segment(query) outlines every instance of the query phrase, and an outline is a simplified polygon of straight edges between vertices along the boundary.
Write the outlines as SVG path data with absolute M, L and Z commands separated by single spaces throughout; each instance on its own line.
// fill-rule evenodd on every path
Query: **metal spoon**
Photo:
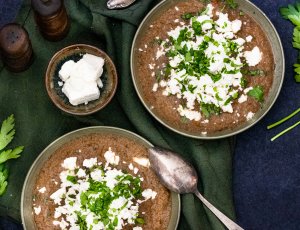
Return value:
M 137 0 L 109 0 L 107 3 L 108 10 L 109 9 L 118 9 L 125 8 L 134 3 Z
M 242 228 L 226 216 L 215 207 L 202 196 L 199 192 L 197 188 L 198 177 L 196 171 L 193 166 L 184 160 L 177 154 L 169 150 L 164 149 L 157 147 L 153 147 L 148 150 L 149 154 L 149 159 L 151 168 L 155 171 L 161 182 L 170 190 L 181 194 L 186 193 L 194 193 L 219 219 L 228 229 L 233 230 L 244 230 Z

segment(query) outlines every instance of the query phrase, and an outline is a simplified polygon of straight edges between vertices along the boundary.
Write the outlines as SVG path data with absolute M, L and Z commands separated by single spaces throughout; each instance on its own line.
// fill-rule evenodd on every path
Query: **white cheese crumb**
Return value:
M 148 65 L 150 70 L 153 70 L 155 65 L 156 64 L 150 64 Z
M 116 165 L 120 164 L 119 163 L 120 157 L 118 156 L 116 156 L 115 152 L 112 151 L 110 147 L 109 150 L 104 153 L 104 156 L 106 160 L 109 164 Z
M 139 170 L 138 168 L 134 167 L 134 171 L 133 169 L 135 175 L 136 174 L 137 174 Z
M 259 48 L 257 46 L 255 47 L 254 47 L 252 51 L 245 51 L 244 54 L 245 59 L 249 66 L 255 66 L 260 63 L 260 62 L 262 59 L 262 54 Z
M 239 103 L 243 103 L 243 102 L 247 101 L 247 97 L 248 99 L 247 95 L 243 94 L 239 97 L 238 101 Z
M 46 189 L 46 187 L 43 187 L 38 190 L 40 193 L 45 193 Z
M 159 85 L 157 84 L 159 83 L 155 83 L 153 86 L 152 91 L 155 92 L 157 91 Z
M 246 41 L 249 42 L 251 42 L 253 38 L 250 34 L 249 36 L 246 37 Z
M 85 177 L 86 175 L 85 169 L 84 171 L 82 168 L 80 168 L 77 173 L 77 176 L 80 177 Z
M 88 159 L 85 159 L 83 162 L 83 166 L 87 168 L 90 168 L 94 166 L 95 165 L 97 165 L 97 158 L 92 158 Z
M 41 211 L 41 206 L 37 206 L 39 207 L 34 207 L 34 211 L 36 215 L 39 215 Z
M 73 170 L 77 167 L 76 166 L 77 157 L 68 157 L 70 158 L 66 158 L 63 163 L 62 166 L 63 167 L 66 169 Z
M 51 199 L 53 199 L 55 204 L 59 204 L 60 206 L 61 200 L 61 199 L 64 195 L 66 191 L 65 188 L 61 188 L 59 189 L 50 196 Z
M 232 21 L 232 26 L 231 24 L 232 28 L 232 32 L 234 33 L 238 33 L 236 32 L 240 31 L 242 23 L 240 20 L 236 20 Z
M 201 132 L 201 134 L 206 135 L 207 135 L 207 132 Z
M 139 51 L 142 52 L 144 50 L 140 48 L 139 47 Z
M 245 89 L 244 90 L 245 95 L 246 94 L 253 89 L 253 87 L 249 87 Z
M 133 226 L 133 230 L 143 230 L 142 227 L 138 226 L 134 227 Z
M 133 157 L 133 161 L 142 166 L 145 167 L 149 168 L 150 164 L 150 162 L 148 158 L 141 158 Z
M 176 5 L 175 7 L 175 10 L 178 11 L 179 11 L 179 9 Z
M 246 119 L 249 120 L 253 118 L 254 114 L 253 112 L 249 112 L 246 116 Z
M 156 192 L 151 189 L 146 189 L 142 192 L 142 196 L 147 200 L 151 198 L 152 199 L 154 199 L 156 197 L 157 193 L 158 192 Z
M 184 117 L 189 118 L 187 119 L 192 120 L 199 121 L 201 118 L 201 113 L 196 111 L 185 109 L 180 105 L 178 109 L 177 109 L 181 116 Z
M 131 162 L 128 166 L 129 169 L 132 170 L 134 169 L 134 167 L 132 163 Z

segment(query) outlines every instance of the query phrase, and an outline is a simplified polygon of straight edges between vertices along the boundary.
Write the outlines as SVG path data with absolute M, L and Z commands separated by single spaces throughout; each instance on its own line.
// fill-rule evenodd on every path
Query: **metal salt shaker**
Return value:
M 63 39 L 69 32 L 70 24 L 66 10 L 64 5 L 63 0 L 31 0 L 31 4 L 34 11 L 35 20 L 38 26 L 41 33 L 45 39 L 52 41 L 58 41 Z

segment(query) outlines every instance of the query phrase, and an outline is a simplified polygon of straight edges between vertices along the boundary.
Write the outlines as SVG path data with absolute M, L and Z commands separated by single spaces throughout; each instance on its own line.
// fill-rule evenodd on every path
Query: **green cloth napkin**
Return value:
M 57 138 L 68 132 L 79 128 L 96 125 L 114 126 L 130 130 L 142 136 L 157 146 L 169 147 L 176 151 L 193 163 L 201 178 L 199 189 L 210 202 L 231 218 L 235 219 L 232 195 L 232 156 L 231 139 L 226 139 L 211 141 L 202 141 L 181 136 L 167 129 L 157 122 L 145 109 L 139 100 L 132 83 L 130 71 L 130 51 L 133 37 L 138 26 L 142 19 L 156 2 L 148 0 L 139 0 L 129 8 L 121 10 L 107 10 L 106 5 L 106 0 L 70 0 L 65 3 L 71 22 L 71 28 L 67 37 L 59 42 L 50 42 L 44 39 L 39 32 L 34 21 L 33 13 L 30 7 L 29 1 L 25 1 L 18 17 L 17 21 L 25 27 L 29 34 L 34 49 L 34 61 L 31 67 L 22 73 L 11 73 L 3 67 L 3 63 L 0 63 L 0 121 L 4 120 L 7 116 L 14 113 L 16 121 L 16 135 L 11 147 L 24 145 L 25 149 L 20 158 L 16 160 L 11 160 L 8 164 L 10 172 L 8 189 L 5 195 L 0 198 L 0 215 L 9 215 L 20 221 L 20 202 L 23 183 L 26 175 L 32 163 L 44 148 Z M 106 108 L 91 116 L 83 117 L 77 117 L 66 115 L 56 108 L 47 95 L 44 83 L 44 77 L 47 65 L 54 53 L 64 47 L 76 43 L 84 43 L 94 45 L 105 50 L 113 59 L 117 67 L 119 78 L 119 84 L 117 92 L 113 100 Z M 179 229 L 224 229 L 224 227 L 214 215 L 192 194 L 181 195 L 182 210 Z

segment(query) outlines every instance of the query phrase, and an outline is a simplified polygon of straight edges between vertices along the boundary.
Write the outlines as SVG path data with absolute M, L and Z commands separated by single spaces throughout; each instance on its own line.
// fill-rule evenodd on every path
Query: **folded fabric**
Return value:
M 231 139 L 225 139 L 213 141 L 202 141 L 181 136 L 167 129 L 157 122 L 145 109 L 141 103 L 134 89 L 130 73 L 130 51 L 133 38 L 138 25 L 146 14 L 156 2 L 148 0 L 140 0 L 130 7 L 122 10 L 107 10 L 106 1 L 92 0 L 73 0 L 65 2 L 68 14 L 71 20 L 71 28 L 67 37 L 60 42 L 50 42 L 44 39 L 39 32 L 34 21 L 33 13 L 30 7 L 30 1 L 25 1 L 19 13 L 17 21 L 25 27 L 29 34 L 34 49 L 34 60 L 32 66 L 27 70 L 21 73 L 11 73 L 0 64 L 0 121 L 13 113 L 16 120 L 16 135 L 13 145 L 24 145 L 25 149 L 20 158 L 8 163 L 10 172 L 8 189 L 5 195 L 0 198 L 0 215 L 9 215 L 20 221 L 20 202 L 22 186 L 26 175 L 32 163 L 43 149 L 61 135 L 78 128 L 96 125 L 114 126 L 130 130 L 146 138 L 155 145 L 172 148 L 193 163 L 199 174 L 202 182 L 198 187 L 206 198 L 229 217 L 235 219 L 232 197 L 232 158 Z M 65 114 L 60 111 L 53 105 L 48 96 L 44 84 L 44 77 L 47 65 L 53 54 L 62 48 L 75 43 L 84 43 L 96 46 L 106 51 L 115 62 L 119 77 L 119 85 L 117 93 L 111 103 L 104 109 L 94 115 L 83 117 L 76 117 Z M 178 229 L 225 229 L 218 219 L 192 194 L 182 195 L 182 213 Z

